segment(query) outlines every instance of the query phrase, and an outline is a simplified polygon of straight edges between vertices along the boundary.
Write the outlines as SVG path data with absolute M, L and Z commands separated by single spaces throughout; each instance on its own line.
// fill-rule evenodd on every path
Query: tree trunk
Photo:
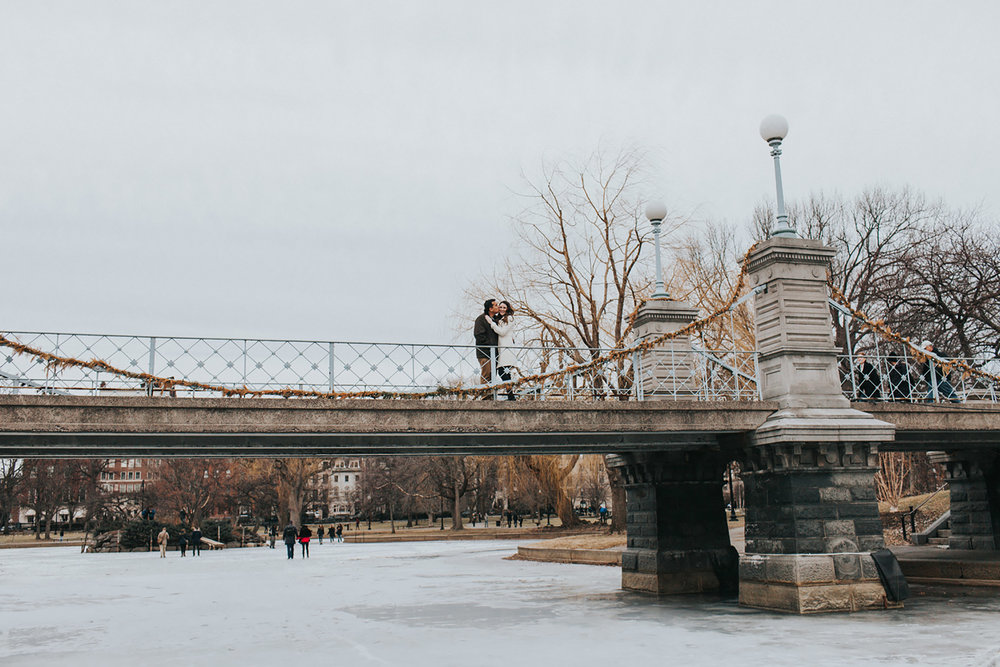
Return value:
M 574 513 L 572 502 L 569 496 L 561 486 L 557 489 L 555 501 L 555 509 L 563 527 L 576 527 L 582 523 L 578 516 Z
M 609 482 L 612 500 L 611 515 L 611 519 L 609 531 L 612 533 L 622 533 L 626 531 L 626 494 L 622 479 L 619 471 L 612 467 L 606 466 Z
M 287 497 L 287 504 L 289 516 L 289 522 L 298 526 L 301 520 L 303 502 L 302 495 L 294 486 L 290 485 Z
M 452 530 L 458 531 L 464 529 L 463 521 L 461 516 L 460 507 L 461 496 L 460 495 L 460 482 L 456 474 L 453 482 L 454 496 L 452 524 Z

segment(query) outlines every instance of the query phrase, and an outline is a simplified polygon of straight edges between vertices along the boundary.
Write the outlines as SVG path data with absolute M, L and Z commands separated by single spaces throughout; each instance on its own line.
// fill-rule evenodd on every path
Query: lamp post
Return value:
M 760 125 L 760 135 L 771 148 L 771 155 L 774 161 L 777 201 L 777 214 L 776 225 L 772 232 L 770 237 L 796 238 L 798 235 L 794 227 L 789 224 L 788 217 L 785 210 L 780 166 L 781 144 L 788 131 L 788 121 L 783 117 L 775 113 L 764 118 Z
M 731 461 L 728 465 L 728 478 L 730 501 L 730 521 L 737 521 L 737 518 L 735 510 L 735 498 L 733 484 L 733 465 Z
M 662 275 L 662 267 L 660 247 L 660 230 L 661 224 L 667 213 L 666 205 L 661 202 L 651 202 L 647 207 L 645 211 L 646 216 L 652 226 L 654 235 L 656 275 L 655 290 L 651 298 L 658 299 L 665 299 L 670 298 L 666 290 Z

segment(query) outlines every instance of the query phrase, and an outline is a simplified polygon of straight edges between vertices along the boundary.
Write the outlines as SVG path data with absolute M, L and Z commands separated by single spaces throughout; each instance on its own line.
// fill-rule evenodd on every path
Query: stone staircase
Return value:
M 923 531 L 912 535 L 910 540 L 912 544 L 919 546 L 925 545 L 940 548 L 948 548 L 950 539 L 952 532 L 950 526 L 951 513 L 950 510 L 946 512 Z
M 950 528 L 942 528 L 937 530 L 935 536 L 928 536 L 926 544 L 930 546 L 934 546 L 947 547 L 949 543 L 949 539 L 951 535 L 951 531 Z

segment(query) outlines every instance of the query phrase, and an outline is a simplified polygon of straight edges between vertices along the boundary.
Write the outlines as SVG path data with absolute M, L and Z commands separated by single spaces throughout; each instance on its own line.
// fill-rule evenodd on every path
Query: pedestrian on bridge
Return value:
M 888 371 L 887 378 L 893 401 L 909 401 L 913 400 L 912 386 L 909 369 L 906 362 L 902 356 L 898 355 L 891 355 L 888 360 Z
M 959 402 L 959 399 L 944 370 L 940 364 L 935 364 L 932 356 L 928 356 L 926 360 L 919 366 L 918 371 L 928 387 L 927 400 L 931 401 L 935 400 L 935 384 L 937 389 L 937 398 L 942 399 L 947 399 L 953 402 Z M 935 346 L 931 341 L 926 340 L 921 343 L 921 348 L 931 355 L 936 355 Z
M 283 531 L 283 540 L 286 546 L 288 560 L 294 558 L 294 547 L 298 533 L 296 527 L 290 522 Z
M 343 542 L 343 528 L 344 530 L 343 524 L 338 524 L 336 528 L 336 537 L 338 542 Z
M 499 303 L 497 315 L 487 320 L 498 339 L 496 356 L 497 362 L 497 375 L 502 382 L 511 382 L 512 374 L 517 365 L 517 359 L 514 352 L 514 324 L 512 320 L 514 310 L 509 301 L 504 300 Z M 506 392 L 507 400 L 517 400 L 512 387 L 509 387 Z
M 322 545 L 325 532 L 325 528 L 321 525 L 318 529 L 317 533 L 319 544 Z
M 476 357 L 481 369 L 481 383 L 488 386 L 492 381 L 492 359 L 496 358 L 498 342 L 498 336 L 489 323 L 497 314 L 499 310 L 499 305 L 495 299 L 489 299 L 484 302 L 484 312 L 477 317 L 474 324 L 474 337 L 476 345 Z
M 855 359 L 858 378 L 858 392 L 862 400 L 873 401 L 880 397 L 881 380 L 878 369 L 868 360 L 864 354 L 858 354 Z

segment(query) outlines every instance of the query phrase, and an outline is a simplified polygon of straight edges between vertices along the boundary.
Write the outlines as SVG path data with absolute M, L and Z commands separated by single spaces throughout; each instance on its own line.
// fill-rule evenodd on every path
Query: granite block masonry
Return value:
M 943 464 L 950 491 L 950 527 L 949 548 L 967 550 L 1000 550 L 1000 458 L 995 451 L 972 451 L 931 452 L 931 461 Z
M 626 453 L 608 458 L 608 465 L 619 469 L 626 491 L 627 548 L 622 555 L 622 589 L 661 595 L 692 593 L 735 593 L 738 577 L 738 554 L 730 543 L 721 485 L 723 471 L 728 459 L 719 449 L 717 438 L 694 450 Z M 640 360 L 637 381 L 647 401 L 684 399 L 691 390 L 692 351 L 688 337 L 679 337 L 656 349 L 644 352 Z M 634 327 L 640 341 L 680 329 L 697 318 L 698 310 L 671 299 L 654 299 L 644 303 L 638 311 Z
M 882 527 L 876 503 L 874 481 L 879 443 L 893 440 L 893 426 L 852 408 L 841 391 L 826 275 L 834 251 L 817 241 L 794 238 L 774 238 L 760 245 L 749 257 L 750 284 L 764 287 L 755 297 L 759 377 L 762 399 L 777 401 L 779 408 L 749 438 L 743 472 L 747 506 L 745 555 L 741 558 L 739 598 L 742 605 L 796 613 L 851 611 L 899 606 L 887 601 L 870 553 L 883 547 Z
M 735 593 L 738 579 L 738 554 L 730 543 L 720 482 L 727 459 L 718 449 L 706 448 L 696 451 L 633 453 L 609 457 L 608 463 L 620 471 L 626 489 L 627 547 L 622 556 L 622 589 L 661 595 L 691 593 Z

